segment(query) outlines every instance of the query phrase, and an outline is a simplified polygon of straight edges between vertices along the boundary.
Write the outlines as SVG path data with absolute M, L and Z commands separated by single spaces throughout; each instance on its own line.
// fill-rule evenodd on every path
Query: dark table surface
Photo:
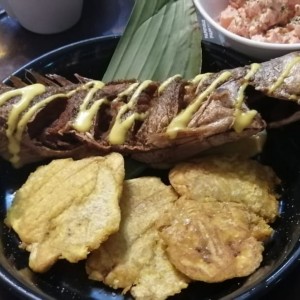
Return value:
M 62 33 L 51 35 L 41 35 L 32 33 L 24 29 L 15 21 L 9 17 L 0 9 L 0 80 L 4 79 L 23 65 L 35 58 L 47 52 L 67 44 L 89 38 L 108 35 L 115 35 L 122 34 L 132 8 L 133 0 L 97 0 L 87 0 L 84 5 L 82 18 L 74 27 Z M 283 299 L 296 300 L 300 299 L 300 265 L 298 265 L 284 278 L 273 288 L 269 290 L 262 300 L 272 299 L 275 300 Z M 0 300 L 17 300 L 12 294 L 10 288 L 4 285 L 0 281 Z
M 84 4 L 82 17 L 78 23 L 70 29 L 62 33 L 50 35 L 42 35 L 32 33 L 23 28 L 14 20 L 6 15 L 4 11 L 0 11 L 0 79 L 1 81 L 14 71 L 31 60 L 47 52 L 62 46 L 81 40 L 100 36 L 111 35 L 118 35 L 122 33 L 129 17 L 133 4 L 133 0 L 111 0 L 108 2 L 104 0 L 86 0 Z

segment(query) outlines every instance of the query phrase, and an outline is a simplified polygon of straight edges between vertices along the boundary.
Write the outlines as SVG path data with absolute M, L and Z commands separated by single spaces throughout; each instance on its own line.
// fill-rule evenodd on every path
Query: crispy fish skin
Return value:
M 226 81 L 222 72 L 211 75 L 203 84 L 198 82 L 188 81 L 180 77 L 173 80 L 168 79 L 164 82 L 156 82 L 149 80 L 141 82 L 110 82 L 105 84 L 95 80 L 90 80 L 80 84 L 71 84 L 55 88 L 61 92 L 63 101 L 58 100 L 58 94 L 53 93 L 53 86 L 44 86 L 46 91 L 32 98 L 27 91 L 43 87 L 44 82 L 14 91 L 15 94 L 7 94 L 5 89 L 0 89 L 0 119 L 3 129 L 0 133 L 0 155 L 11 162 L 16 167 L 20 167 L 27 163 L 41 160 L 45 158 L 68 157 L 79 158 L 97 154 L 102 155 L 115 151 L 147 163 L 176 162 L 195 155 L 208 148 L 250 136 L 263 130 L 266 125 L 258 113 L 254 115 L 246 122 L 241 131 L 237 132 L 234 127 L 237 97 L 241 86 L 239 77 L 245 75 L 245 70 L 240 68 L 241 72 L 234 70 L 225 72 L 232 80 Z M 26 97 L 31 98 L 25 110 L 20 113 L 13 122 L 8 121 L 14 108 L 13 104 L 23 102 Z M 191 115 L 187 114 L 186 121 L 182 128 L 178 129 L 170 124 L 185 111 L 188 106 L 194 111 Z M 237 109 L 246 114 L 250 113 L 250 109 L 244 103 Z M 29 119 L 23 117 L 29 110 L 32 114 Z M 10 129 L 11 133 L 7 136 L 6 126 L 15 127 Z M 12 142 L 17 144 L 13 152 L 10 146 Z M 87 117 L 90 121 L 82 120 Z
M 119 231 L 113 235 L 88 257 L 86 269 L 90 279 L 101 281 L 115 289 L 122 288 L 124 292 L 130 291 L 135 299 L 166 299 L 167 297 L 178 293 L 188 285 L 189 279 L 175 269 L 168 259 L 163 248 L 162 242 L 158 234 L 155 224 L 162 216 L 164 212 L 170 209 L 178 197 L 171 187 L 163 184 L 159 178 L 149 177 L 144 177 L 135 179 L 124 181 L 123 195 L 120 201 L 121 213 L 121 222 Z
M 163 82 L 156 82 L 148 80 L 142 82 L 132 81 L 122 81 L 103 83 L 78 76 L 79 82 L 73 83 L 57 75 L 52 75 L 51 80 L 35 74 L 38 83 L 44 85 L 46 91 L 33 97 L 25 110 L 12 122 L 8 120 L 15 105 L 30 95 L 23 90 L 9 96 L 8 89 L 14 89 L 0 84 L 0 155 L 11 162 L 16 167 L 47 158 L 67 157 L 80 158 L 92 155 L 102 155 L 115 151 L 132 157 L 140 161 L 152 164 L 167 163 L 175 163 L 194 156 L 207 149 L 254 135 L 264 130 L 267 125 L 257 110 L 249 109 L 253 97 L 246 92 L 248 86 L 252 87 L 262 95 L 299 104 L 300 94 L 299 88 L 300 52 L 294 52 L 260 64 L 256 63 L 216 73 L 200 74 L 188 81 L 176 75 Z M 299 108 L 294 106 L 292 112 L 283 110 L 283 114 L 276 114 L 268 120 L 270 126 L 277 127 L 297 121 L 300 117 Z M 88 113 L 92 124 L 85 129 L 78 125 L 78 120 Z M 28 111 L 33 111 L 32 115 L 21 124 L 19 122 Z M 111 135 L 112 131 L 119 134 L 123 132 L 120 137 Z M 13 152 L 9 144 L 16 143 Z M 48 99 L 43 106 L 36 105 Z M 7 130 L 11 123 L 15 123 L 13 127 Z M 49 97 L 55 96 L 50 102 Z M 17 140 L 11 141 L 11 136 Z
M 118 230 L 120 221 L 119 199 L 121 195 L 124 176 L 124 160 L 120 154 L 113 153 L 105 157 L 93 157 L 75 161 L 68 159 L 54 160 L 48 165 L 40 167 L 33 173 L 29 177 L 25 184 L 17 191 L 11 208 L 9 209 L 5 223 L 16 231 L 22 242 L 23 247 L 30 251 L 29 264 L 30 268 L 37 272 L 45 272 L 59 259 L 65 259 L 73 263 L 86 258 L 89 252 L 95 249 L 113 233 Z
M 202 202 L 191 200 L 181 197 L 175 204 L 173 209 L 167 213 L 160 222 L 160 233 L 166 245 L 166 251 L 170 260 L 178 270 L 193 280 L 198 280 L 210 283 L 218 282 L 237 277 L 247 276 L 256 270 L 259 266 L 262 260 L 262 253 L 264 249 L 263 241 L 272 234 L 272 230 L 262 218 L 247 210 L 245 205 L 236 203 Z
M 40 135 L 44 128 L 47 128 L 54 120 L 58 119 L 60 115 L 64 110 L 68 101 L 67 97 L 62 95 L 77 87 L 77 85 L 70 83 L 69 85 L 64 87 L 52 86 L 45 86 L 45 93 L 34 98 L 29 106 L 20 116 L 20 118 L 30 111 L 30 107 L 37 105 L 47 98 L 56 95 L 52 102 L 42 106 L 29 118 L 28 123 L 22 128 L 22 126 L 17 127 L 23 131 L 21 136 L 19 156 L 20 160 L 14 163 L 14 167 L 20 167 L 25 164 L 27 164 L 41 160 L 41 158 L 51 158 L 80 157 L 86 156 L 87 150 L 83 144 L 78 145 L 78 143 L 74 146 L 71 142 L 68 144 L 69 149 L 58 147 L 58 149 L 51 149 L 41 142 L 36 140 L 36 137 Z M 8 121 L 13 110 L 13 106 L 17 104 L 21 101 L 21 97 L 17 96 L 11 100 L 1 105 L 0 120 L 0 152 L 2 157 L 7 160 L 11 160 L 12 155 L 8 149 L 9 140 L 7 135 Z M 15 89 L 2 85 L 4 86 L 0 86 L 0 95 L 6 92 L 11 92 Z M 17 128 L 11 133 L 16 135 Z M 90 151 L 91 156 L 96 151 Z
M 199 201 L 214 201 L 244 203 L 248 208 L 270 222 L 274 221 L 278 214 L 278 205 L 277 196 L 274 191 L 276 186 L 280 181 L 274 172 L 270 167 L 262 165 L 256 161 L 244 158 L 233 156 L 208 156 L 189 162 L 176 165 L 169 173 L 169 178 L 172 185 L 179 194 L 191 199 Z
M 300 69 L 299 58 L 300 52 L 293 52 L 288 54 L 262 63 L 261 67 L 252 79 L 251 83 L 255 88 L 257 90 L 272 97 L 276 98 L 290 101 L 294 101 L 300 104 L 300 96 L 299 83 L 300 77 L 299 73 Z

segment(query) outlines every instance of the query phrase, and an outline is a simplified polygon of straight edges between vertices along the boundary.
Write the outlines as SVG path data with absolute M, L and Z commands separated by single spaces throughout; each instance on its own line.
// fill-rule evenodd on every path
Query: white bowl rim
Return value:
M 300 50 L 300 43 L 285 44 L 283 43 L 270 43 L 257 41 L 242 37 L 229 31 L 223 27 L 210 16 L 204 9 L 202 5 L 199 0 L 193 0 L 195 5 L 198 9 L 201 14 L 209 23 L 226 36 L 230 37 L 230 38 L 239 42 L 247 45 L 253 47 L 268 49 L 273 50 Z

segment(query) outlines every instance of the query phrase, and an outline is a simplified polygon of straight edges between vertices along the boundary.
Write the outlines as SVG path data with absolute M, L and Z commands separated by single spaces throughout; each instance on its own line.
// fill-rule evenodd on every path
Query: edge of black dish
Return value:
M 178 295 L 170 298 L 174 299 L 182 299 L 199 300 L 199 295 L 204 297 L 200 299 L 249 299 L 261 295 L 283 278 L 300 260 L 300 225 L 300 206 L 295 199 L 300 197 L 300 158 L 296 155 L 300 149 L 300 141 L 294 141 L 300 129 L 300 124 L 295 124 L 282 129 L 270 131 L 265 151 L 259 158 L 262 162 L 272 165 L 279 176 L 283 178 L 281 216 L 275 223 L 277 230 L 273 238 L 266 247 L 266 254 L 261 268 L 249 277 L 227 281 L 219 284 L 213 284 L 195 283 Z M 5 283 L 15 295 L 24 299 L 39 300 L 62 299 L 127 299 L 131 297 L 123 296 L 99 283 L 88 281 L 84 273 L 83 262 L 72 266 L 66 262 L 61 261 L 45 274 L 38 275 L 31 272 L 27 267 L 27 253 L 18 248 L 18 240 L 15 234 L 0 223 L 0 280 Z M 82 76 L 101 79 L 120 37 L 116 36 L 108 36 L 89 39 L 74 43 L 50 52 L 30 62 L 12 74 L 23 79 L 27 78 L 27 70 L 32 69 L 43 74 L 50 73 L 58 73 L 69 78 L 79 70 Z M 203 64 L 203 70 L 218 71 L 223 68 L 231 68 L 247 64 L 251 61 L 247 58 L 233 51 L 214 44 L 203 42 L 202 46 L 204 55 Z M 1 172 L 0 177 L 0 217 L 4 219 L 7 207 L 13 192 L 36 166 L 29 166 L 19 170 L 15 170 L 6 162 L 0 161 Z M 280 138 L 286 142 L 283 148 L 280 142 Z M 69 276 L 68 281 L 64 280 L 65 275 Z M 9 83 L 9 77 L 4 81 Z M 206 54 L 210 59 L 205 59 Z M 82 293 L 78 293 L 79 289 Z

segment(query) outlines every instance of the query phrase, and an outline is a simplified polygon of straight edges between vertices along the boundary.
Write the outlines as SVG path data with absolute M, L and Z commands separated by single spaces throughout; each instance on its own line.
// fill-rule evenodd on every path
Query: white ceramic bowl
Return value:
M 218 35 L 221 45 L 232 48 L 233 49 L 248 56 L 261 60 L 267 60 L 271 58 L 277 57 L 293 51 L 300 50 L 300 43 L 294 44 L 285 44 L 269 43 L 256 41 L 246 38 L 239 36 L 227 30 L 221 26 L 218 22 L 218 18 L 222 10 L 223 10 L 227 7 L 229 0 L 194 0 L 195 5 L 204 19 L 206 20 Z

